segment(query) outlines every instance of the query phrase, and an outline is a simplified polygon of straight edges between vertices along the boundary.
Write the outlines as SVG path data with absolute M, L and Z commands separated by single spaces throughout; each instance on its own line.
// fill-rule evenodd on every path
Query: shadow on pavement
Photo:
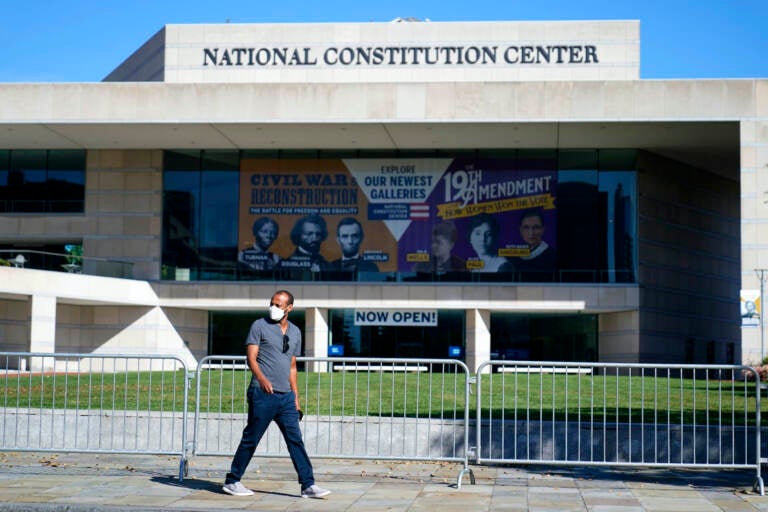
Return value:
M 222 490 L 222 483 L 218 481 L 203 480 L 197 479 L 187 478 L 180 482 L 177 477 L 165 476 L 153 476 L 150 480 L 153 482 L 174 487 L 178 487 L 187 489 L 202 490 L 223 494 L 225 494 Z
M 222 481 L 201 480 L 194 478 L 185 478 L 184 481 L 179 481 L 178 478 L 169 476 L 153 476 L 150 480 L 154 483 L 176 487 L 201 491 L 207 491 L 218 494 L 227 495 L 222 489 Z M 268 491 L 256 489 L 251 489 L 257 494 L 292 497 L 293 498 L 298 496 L 294 493 L 288 493 L 276 491 Z
M 621 481 L 629 483 L 656 484 L 692 487 L 700 489 L 751 489 L 755 482 L 757 477 L 755 469 L 727 469 L 719 468 L 710 470 L 696 469 L 636 468 L 597 467 L 587 468 L 571 468 L 556 466 L 515 466 L 527 474 L 527 479 L 539 479 L 563 478 L 579 480 L 604 481 L 614 482 Z M 509 478 L 497 478 L 497 485 Z

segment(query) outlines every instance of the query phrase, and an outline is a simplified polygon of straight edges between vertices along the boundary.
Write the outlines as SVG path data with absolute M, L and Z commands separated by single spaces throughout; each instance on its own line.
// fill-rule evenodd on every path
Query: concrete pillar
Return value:
M 486 310 L 470 309 L 466 311 L 466 331 L 465 335 L 466 345 L 465 352 L 466 356 L 465 361 L 468 367 L 471 372 L 476 372 L 480 365 L 490 359 L 491 344 L 490 323 L 490 311 Z
M 627 311 L 612 313 L 601 313 L 598 318 L 598 362 L 607 362 L 634 363 L 640 362 L 641 349 L 640 344 L 640 311 Z
M 305 317 L 304 350 L 306 357 L 327 357 L 329 333 L 328 318 L 328 309 L 322 308 L 311 308 L 306 310 Z M 328 371 L 327 364 L 315 363 L 307 366 L 306 371 L 324 372 Z
M 56 296 L 49 296 L 33 295 L 31 301 L 31 317 L 30 340 L 29 352 L 36 352 L 53 353 L 55 349 L 56 313 Z M 46 371 L 54 369 L 54 362 L 51 358 L 46 359 L 40 358 L 31 358 L 30 365 L 30 371 Z

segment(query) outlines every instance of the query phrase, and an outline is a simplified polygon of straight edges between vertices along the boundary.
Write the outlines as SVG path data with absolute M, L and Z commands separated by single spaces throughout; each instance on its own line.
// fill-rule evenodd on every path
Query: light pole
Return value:
M 764 286 L 767 269 L 754 269 L 760 282 L 760 307 L 759 311 L 760 331 L 760 365 L 762 365 L 764 357 L 764 333 L 765 335 L 764 316 L 765 307 L 764 300 Z

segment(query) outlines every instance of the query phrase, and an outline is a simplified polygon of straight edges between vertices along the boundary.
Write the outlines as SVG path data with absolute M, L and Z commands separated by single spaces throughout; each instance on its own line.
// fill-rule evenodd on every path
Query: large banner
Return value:
M 556 211 L 556 170 L 535 170 L 535 164 L 522 169 L 520 160 L 437 159 L 251 160 L 242 161 L 240 188 L 239 262 L 246 268 L 257 270 L 300 270 L 314 272 L 413 272 L 418 273 L 550 271 L 555 269 Z

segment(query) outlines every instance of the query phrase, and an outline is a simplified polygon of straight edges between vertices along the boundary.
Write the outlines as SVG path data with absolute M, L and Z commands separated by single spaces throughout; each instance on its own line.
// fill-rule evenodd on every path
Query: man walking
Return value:
M 237 496 L 249 496 L 255 494 L 240 482 L 261 438 L 272 421 L 276 422 L 284 438 L 301 486 L 301 496 L 307 498 L 321 498 L 331 493 L 315 484 L 312 466 L 304 446 L 299 425 L 300 404 L 298 394 L 296 356 L 300 355 L 302 337 L 299 328 L 288 320 L 288 315 L 293 308 L 294 296 L 286 290 L 279 290 L 272 296 L 269 308 L 269 318 L 258 319 L 252 324 L 246 343 L 247 364 L 252 373 L 252 378 L 247 392 L 248 408 L 247 424 L 244 430 L 223 487 L 224 492 Z

